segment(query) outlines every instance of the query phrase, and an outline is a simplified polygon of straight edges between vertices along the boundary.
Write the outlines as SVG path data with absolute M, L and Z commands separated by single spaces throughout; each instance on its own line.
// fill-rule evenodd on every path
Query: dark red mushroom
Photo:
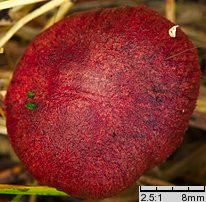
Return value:
M 87 198 L 102 198 L 114 195 L 125 189 L 135 182 L 146 170 L 166 160 L 182 142 L 184 133 L 188 126 L 188 121 L 194 109 L 199 89 L 200 70 L 196 50 L 191 42 L 181 29 L 151 9 L 141 6 L 133 7 L 115 8 L 91 11 L 67 17 L 39 35 L 31 43 L 17 67 L 7 93 L 6 100 L 7 124 L 8 131 L 11 142 L 18 156 L 33 176 L 41 183 L 55 187 L 72 195 Z

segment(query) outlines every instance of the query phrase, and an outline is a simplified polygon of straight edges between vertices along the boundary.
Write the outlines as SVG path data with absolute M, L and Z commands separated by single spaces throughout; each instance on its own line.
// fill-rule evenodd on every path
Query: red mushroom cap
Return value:
M 163 162 L 179 146 L 183 139 L 184 133 L 188 126 L 188 121 L 195 106 L 199 88 L 200 71 L 196 49 L 186 35 L 177 26 L 173 31 L 174 37 L 168 31 L 175 25 L 156 12 L 143 6 L 94 10 L 68 17 L 64 19 L 37 36 L 29 46 L 17 67 L 7 93 L 6 100 L 7 126 L 10 139 L 14 149 L 21 160 L 33 176 L 42 183 L 55 187 L 72 195 L 87 198 L 102 198 L 114 195 L 125 189 L 137 180 L 148 169 Z

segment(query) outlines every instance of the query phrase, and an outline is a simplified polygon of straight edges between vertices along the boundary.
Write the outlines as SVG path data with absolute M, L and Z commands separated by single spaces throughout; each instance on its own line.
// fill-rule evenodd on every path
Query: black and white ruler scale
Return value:
M 206 202 L 206 186 L 140 186 L 139 189 L 139 202 Z

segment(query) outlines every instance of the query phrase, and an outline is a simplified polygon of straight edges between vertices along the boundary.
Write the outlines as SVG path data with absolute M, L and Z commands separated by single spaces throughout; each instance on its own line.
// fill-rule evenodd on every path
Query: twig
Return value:
M 44 1 L 46 0 L 29 0 L 25 1 L 19 0 L 7 0 L 9 1 L 0 2 L 0 10 L 6 9 L 18 6 L 31 4 Z
M 4 45 L 17 31 L 27 23 L 37 17 L 43 14 L 44 13 L 48 12 L 48 11 L 61 5 L 65 0 L 53 0 L 45 4 L 39 8 L 30 13 L 16 22 L 14 26 L 10 28 L 8 32 L 0 39 L 0 47 L 4 46 Z M 71 3 L 72 4 L 71 0 L 67 0 Z
M 59 196 L 68 196 L 67 194 L 63 192 L 51 187 L 41 186 L 32 186 L 14 185 L 0 184 L 0 194 L 4 194 L 19 195 L 42 195 Z
M 61 20 L 72 7 L 74 5 L 69 1 L 65 1 L 59 8 L 57 12 L 57 13 L 54 14 L 45 26 L 44 29 L 48 28 L 49 27 L 58 21 Z
M 168 60 L 175 57 L 180 55 L 188 51 L 193 50 L 198 48 L 199 47 L 195 47 L 187 49 L 186 49 L 181 52 L 178 53 L 170 56 L 164 59 L 164 60 Z
M 166 9 L 165 7 L 166 11 L 166 18 L 175 23 L 176 19 L 175 18 L 175 0 L 166 0 Z

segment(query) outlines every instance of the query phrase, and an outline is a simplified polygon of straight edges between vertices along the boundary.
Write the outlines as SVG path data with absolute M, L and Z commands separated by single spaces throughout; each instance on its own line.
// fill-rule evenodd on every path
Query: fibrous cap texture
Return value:
M 182 32 L 180 27 L 176 27 L 175 36 L 171 36 L 169 31 L 174 25 L 156 12 L 143 6 L 94 10 L 78 14 L 66 18 L 40 34 L 35 39 L 28 47 L 17 67 L 7 93 L 6 100 L 7 124 L 8 131 L 11 142 L 18 156 L 33 176 L 43 184 L 53 186 L 74 196 L 85 198 L 105 198 L 116 194 L 130 186 L 148 169 L 163 162 L 181 143 L 198 95 L 200 71 L 196 51 L 186 35 Z

